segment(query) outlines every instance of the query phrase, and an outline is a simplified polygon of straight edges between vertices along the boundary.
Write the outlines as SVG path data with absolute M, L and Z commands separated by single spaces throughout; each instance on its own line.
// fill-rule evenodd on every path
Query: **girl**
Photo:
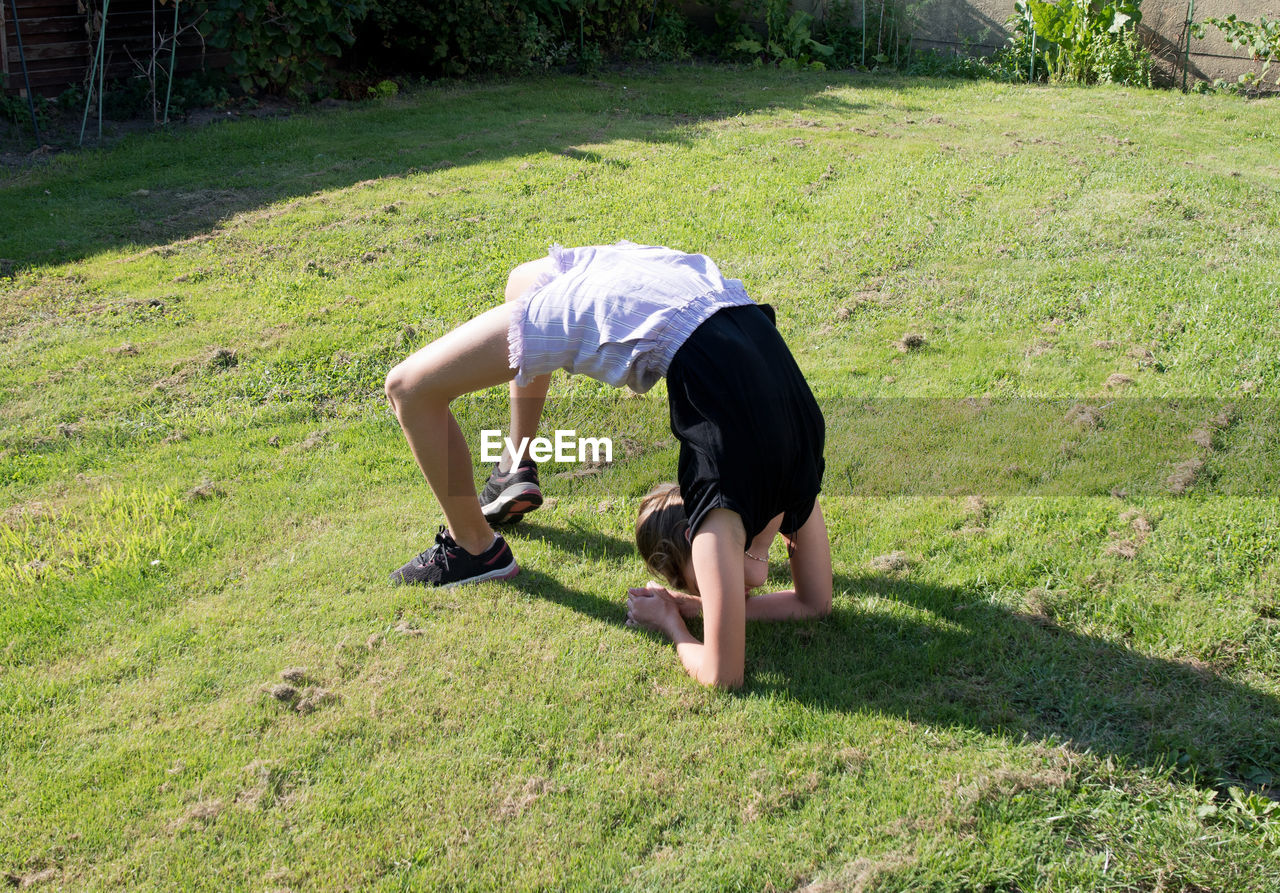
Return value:
M 512 444 L 535 437 L 552 370 L 562 368 L 641 393 L 666 376 L 672 430 L 680 442 L 678 485 L 656 487 L 643 500 L 636 526 L 637 544 L 649 568 L 668 581 L 628 592 L 628 624 L 661 632 L 671 639 L 686 670 L 701 683 L 734 688 L 744 679 L 745 620 L 818 617 L 830 611 L 832 580 L 828 536 L 817 499 L 823 470 L 824 421 L 815 400 L 773 323 L 772 310 L 752 303 L 739 280 L 725 279 L 708 257 L 622 241 L 615 245 L 551 250 L 548 257 L 519 266 L 509 277 L 504 305 L 489 310 L 414 354 L 389 373 L 385 388 L 411 449 L 447 517 L 434 545 L 392 575 L 392 581 L 442 586 L 514 576 L 519 570 L 511 550 L 489 525 L 513 521 L 542 504 L 535 464 L 528 460 L 515 465 L 506 450 L 478 500 L 473 485 L 470 451 L 448 405 L 457 396 L 510 380 Z M 768 547 L 780 532 L 786 541 L 795 589 L 747 597 L 766 578 Z M 683 618 L 702 613 L 705 643 L 690 635 Z

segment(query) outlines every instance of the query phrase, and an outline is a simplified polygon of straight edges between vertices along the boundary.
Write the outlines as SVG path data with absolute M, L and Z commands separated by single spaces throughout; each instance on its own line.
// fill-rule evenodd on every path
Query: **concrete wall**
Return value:
M 1014 0 L 883 0 L 903 13 L 912 24 L 913 47 L 987 54 L 1005 45 L 1007 36 L 1003 23 L 1013 14 Z M 1186 38 L 1187 0 L 1144 0 L 1141 6 L 1143 18 L 1139 34 L 1158 61 L 1158 72 L 1165 83 L 1181 83 Z M 1225 42 L 1216 28 L 1209 27 L 1204 39 L 1191 39 L 1190 80 L 1213 80 L 1220 77 L 1232 81 L 1250 69 L 1256 70 L 1261 66 L 1250 61 L 1243 51 Z M 1195 0 L 1194 21 L 1234 14 L 1241 20 L 1280 19 L 1280 0 Z M 856 25 L 863 7 L 862 0 L 793 0 L 793 8 L 804 9 L 820 18 L 835 8 L 850 8 Z M 683 0 L 682 6 L 694 19 L 711 15 L 708 0 Z M 867 16 L 874 22 L 882 1 L 866 0 Z M 1272 90 L 1280 68 L 1277 62 L 1268 76 Z M 749 2 L 738 4 L 751 9 Z
M 1007 36 L 1003 26 L 1013 9 L 1013 0 L 896 0 L 917 25 L 912 31 L 919 46 L 941 49 L 962 49 L 967 46 L 974 50 L 990 52 L 1003 45 Z M 1181 80 L 1186 39 L 1187 0 L 1145 0 L 1141 7 L 1143 16 L 1139 34 L 1159 61 L 1165 80 Z M 1249 60 L 1243 50 L 1229 45 L 1215 28 L 1209 27 L 1204 39 L 1192 39 L 1189 75 L 1192 79 L 1211 80 L 1220 77 L 1234 81 L 1241 73 L 1260 67 Z M 1196 0 L 1194 11 L 1194 21 L 1235 14 L 1239 19 L 1256 22 L 1261 17 L 1280 20 L 1280 0 Z M 817 0 L 813 5 L 824 7 L 822 0 Z M 1273 63 L 1273 75 L 1280 75 Z M 854 12 L 861 11 L 858 2 Z M 1267 80 L 1275 81 L 1270 73 Z

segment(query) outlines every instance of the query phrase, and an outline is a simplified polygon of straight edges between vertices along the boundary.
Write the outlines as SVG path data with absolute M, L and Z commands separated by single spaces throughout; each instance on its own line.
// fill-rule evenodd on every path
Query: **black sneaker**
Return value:
M 495 579 L 510 579 L 520 571 L 510 547 L 501 536 L 496 536 L 494 542 L 480 555 L 472 555 L 455 542 L 445 526 L 441 526 L 436 536 L 435 545 L 415 558 L 390 576 L 392 583 L 416 583 L 439 588 L 449 588 L 457 585 Z
M 527 460 L 506 474 L 499 472 L 499 467 L 495 465 L 480 496 L 481 508 L 486 519 L 492 526 L 518 522 L 524 514 L 541 506 L 543 501 L 539 483 L 536 463 Z

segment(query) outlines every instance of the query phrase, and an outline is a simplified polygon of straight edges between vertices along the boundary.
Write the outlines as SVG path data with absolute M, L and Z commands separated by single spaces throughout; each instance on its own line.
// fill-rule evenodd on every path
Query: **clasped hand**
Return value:
M 678 591 L 674 592 L 651 580 L 642 588 L 632 588 L 628 590 L 626 625 L 669 633 L 667 625 L 673 619 L 672 615 L 688 620 L 701 616 L 702 606 L 700 598 Z

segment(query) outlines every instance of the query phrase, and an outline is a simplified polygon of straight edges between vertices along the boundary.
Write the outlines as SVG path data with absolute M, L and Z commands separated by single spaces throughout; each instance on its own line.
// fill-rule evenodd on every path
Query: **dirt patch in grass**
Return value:
M 62 875 L 58 868 L 48 867 L 38 870 L 34 870 L 24 874 L 9 872 L 4 875 L 8 886 L 18 889 L 30 889 L 56 880 Z
M 239 364 L 239 357 L 235 350 L 224 347 L 210 347 L 205 363 L 206 367 L 215 371 L 219 371 L 233 368 Z
M 961 788 L 958 792 L 962 799 L 967 799 L 974 803 L 1000 798 L 1008 798 L 1028 790 L 1064 787 L 1069 781 L 1071 776 L 1065 769 L 1056 766 L 1028 770 L 1020 769 L 998 769 L 986 776 L 980 776 L 972 785 Z
M 1127 355 L 1131 358 L 1137 360 L 1139 366 L 1147 366 L 1154 365 L 1155 359 L 1153 352 L 1149 349 L 1141 346 L 1134 346 L 1128 350 Z
M 1103 419 L 1102 411 L 1097 407 L 1088 404 L 1078 403 L 1070 408 L 1064 417 L 1064 421 L 1082 431 L 1096 429 L 1101 426 Z
M 811 772 L 802 776 L 790 777 L 770 783 L 767 772 L 763 770 L 753 773 L 752 781 L 760 786 L 754 788 L 743 813 L 744 822 L 753 822 L 759 819 L 798 809 L 821 787 L 822 776 L 817 772 Z
M 287 449 L 288 452 L 301 451 L 309 451 L 314 449 L 320 445 L 324 441 L 328 434 L 328 430 L 316 430 L 309 433 L 305 439 Z
M 1108 556 L 1118 557 L 1130 560 L 1136 558 L 1138 551 L 1138 544 L 1131 540 L 1125 539 L 1111 541 L 1104 549 L 1104 554 Z
M 1235 420 L 1236 410 L 1234 404 L 1228 404 L 1208 420 L 1206 424 L 1209 426 L 1220 430 L 1229 427 Z
M 1173 471 L 1166 480 L 1166 485 L 1171 492 L 1176 495 L 1181 495 L 1193 487 L 1204 465 L 1204 461 L 1198 457 L 1189 459 L 1177 465 Z
M 170 374 L 155 381 L 152 386 L 158 390 L 166 391 L 177 390 L 187 383 L 200 369 L 215 372 L 225 371 L 238 365 L 239 357 L 236 351 L 224 347 L 210 346 L 199 353 L 174 363 L 170 368 Z
M 336 696 L 329 690 L 319 686 L 308 686 L 302 690 L 294 707 L 295 711 L 301 714 L 306 715 L 336 700 Z
M 983 497 L 976 495 L 970 495 L 962 502 L 962 509 L 966 522 L 957 530 L 952 533 L 956 535 L 966 536 L 986 534 L 988 529 L 985 523 L 989 512 L 989 506 Z
M 1189 439 L 1198 446 L 1208 451 L 1215 450 L 1214 436 L 1214 432 L 1206 427 L 1201 427 L 1196 429 L 1189 435 Z
M 1134 382 L 1133 378 L 1122 373 L 1116 372 L 1108 376 L 1104 383 L 1104 387 L 1108 390 L 1117 390 L 1122 389 Z
M 251 782 L 233 797 L 233 805 L 246 810 L 268 809 L 274 806 L 286 806 L 292 798 L 289 793 L 291 786 L 287 783 L 285 774 L 265 761 L 256 760 L 245 767 L 245 772 Z
M 517 818 L 529 809 L 535 803 L 544 796 L 560 792 L 563 788 L 557 785 L 548 778 L 537 776 L 533 776 L 528 779 L 520 789 L 507 796 L 497 808 L 496 817 L 500 820 L 508 820 Z
M 13 505 L 5 509 L 0 516 L 0 522 L 12 528 L 24 524 L 29 524 L 52 521 L 57 515 L 56 509 L 41 501 L 33 501 L 25 503 Z
M 906 553 L 902 551 L 896 551 L 873 557 L 869 563 L 872 570 L 882 573 L 896 573 L 908 571 L 911 564 Z
M 1127 560 L 1133 560 L 1147 540 L 1153 528 L 1148 518 L 1137 509 L 1127 511 L 1121 515 L 1119 521 L 1128 524 L 1128 531 L 1110 530 L 1109 535 L 1112 540 L 1103 548 L 1104 555 L 1123 558 Z
M 1037 587 L 1029 590 L 1024 594 L 1023 601 L 1028 613 L 1024 616 L 1026 620 L 1036 626 L 1047 629 L 1057 628 L 1057 614 L 1056 607 L 1047 590 L 1043 588 Z
M 336 700 L 336 695 L 327 689 L 317 685 L 307 685 L 301 688 L 287 682 L 283 682 L 263 686 L 260 691 L 274 700 L 298 713 L 306 715 Z M 294 681 L 306 680 L 305 673 Z M 290 671 L 291 675 L 298 676 L 296 672 Z
M 914 332 L 907 332 L 897 341 L 892 344 L 901 352 L 905 353 L 923 348 L 927 341 L 926 335 Z
M 1221 432 L 1227 429 L 1235 422 L 1236 410 L 1234 405 L 1228 404 L 1208 419 L 1200 426 L 1193 430 L 1189 436 L 1190 440 L 1198 446 L 1208 451 L 1214 451 L 1217 447 L 1216 437 Z
M 206 799 L 193 804 L 184 814 L 169 824 L 170 833 L 176 833 L 186 830 L 200 830 L 213 823 L 226 807 L 220 799 Z
M 831 877 L 811 882 L 796 888 L 794 893 L 866 893 L 879 887 L 880 881 L 888 875 L 906 868 L 915 862 L 914 855 L 901 851 L 895 851 L 876 858 L 862 857 L 846 865 Z
M 198 502 L 216 498 L 225 495 L 225 491 L 216 483 L 207 479 L 200 484 L 188 491 L 185 498 L 190 502 Z
M 280 683 L 263 688 L 264 692 L 268 694 L 274 699 L 283 703 L 291 704 L 298 698 L 298 690 L 295 686 L 284 683 Z

